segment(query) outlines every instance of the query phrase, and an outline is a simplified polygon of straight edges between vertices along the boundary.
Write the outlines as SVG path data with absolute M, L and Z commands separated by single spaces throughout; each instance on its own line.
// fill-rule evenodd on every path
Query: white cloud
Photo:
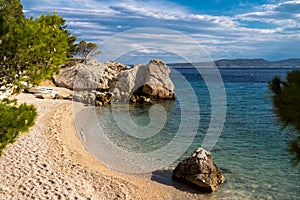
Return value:
M 300 8 L 300 0 L 296 0 L 292 1 L 284 1 L 277 4 L 266 4 L 256 8 L 259 11 L 247 13 L 235 16 L 235 20 L 247 21 L 254 22 L 263 22 L 269 24 L 280 26 L 282 28 L 300 27 L 299 26 L 300 20 L 299 16 Z M 291 8 L 296 8 L 294 9 L 299 11 L 295 11 L 291 10 Z
M 151 54 L 155 54 L 164 53 L 164 51 L 157 49 L 146 49 L 145 48 L 137 50 L 138 53 Z
M 106 27 L 102 26 L 101 26 L 98 24 L 94 22 L 89 22 L 73 21 L 69 21 L 68 24 L 69 27 L 73 27 L 77 29 L 83 28 L 98 29 L 107 29 Z
M 148 27 L 155 26 L 168 28 L 177 30 L 192 37 L 205 47 L 215 57 L 224 56 L 226 52 L 230 55 L 238 55 L 245 51 L 247 56 L 250 51 L 259 56 L 260 52 L 266 53 L 262 49 L 263 45 L 268 49 L 276 45 L 284 45 L 290 43 L 299 43 L 300 36 L 299 32 L 300 16 L 300 0 L 294 0 L 282 1 L 278 3 L 271 3 L 259 6 L 254 8 L 248 12 L 231 16 L 222 16 L 193 13 L 185 7 L 174 3 L 163 1 L 145 1 L 123 0 L 119 1 L 73 0 L 68 1 L 50 0 L 41 5 L 40 3 L 27 0 L 23 0 L 23 4 L 27 2 L 29 6 L 25 6 L 26 15 L 57 11 L 60 14 L 67 20 L 68 27 L 76 31 L 82 39 L 89 38 L 89 40 L 100 41 L 108 38 L 118 32 L 138 27 Z M 167 42 L 158 38 L 165 38 L 165 35 L 157 35 L 157 40 L 165 45 L 169 45 Z M 130 38 L 132 41 L 142 39 L 150 39 L 143 35 L 139 35 L 134 38 Z M 146 54 L 151 53 L 149 49 L 138 50 Z M 186 44 L 187 52 L 190 45 Z

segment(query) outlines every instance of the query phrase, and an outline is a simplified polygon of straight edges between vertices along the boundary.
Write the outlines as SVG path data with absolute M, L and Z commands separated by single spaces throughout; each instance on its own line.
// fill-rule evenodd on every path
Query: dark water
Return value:
M 280 132 L 280 127 L 277 123 L 271 109 L 270 93 L 268 89 L 268 82 L 275 76 L 285 77 L 286 72 L 292 69 L 219 69 L 225 86 L 227 111 L 224 127 L 217 143 L 211 151 L 214 160 L 218 166 L 224 169 L 226 181 L 214 194 L 206 194 L 206 198 L 217 199 L 299 199 L 300 193 L 300 167 L 291 167 L 290 156 L 285 150 L 286 146 L 286 139 L 284 133 Z M 210 124 L 212 112 L 210 92 L 202 76 L 194 69 L 172 69 L 172 79 L 176 87 L 175 94 L 183 94 L 184 99 L 174 101 L 160 102 L 164 107 L 167 113 L 167 120 L 162 130 L 155 136 L 143 139 L 133 137 L 123 133 L 115 123 L 111 115 L 109 107 L 100 109 L 98 113 L 99 120 L 104 128 L 103 134 L 120 147 L 125 148 L 129 151 L 142 153 L 159 149 L 169 143 L 176 134 L 182 121 L 182 101 L 188 104 L 192 97 L 184 82 L 188 82 L 196 95 L 200 110 L 199 126 L 190 146 L 180 158 L 166 167 L 172 169 L 178 161 L 190 155 L 192 151 L 201 145 Z M 150 105 L 130 105 L 130 113 L 133 121 L 141 126 L 146 126 L 150 122 L 149 113 Z M 195 118 L 199 113 L 191 109 L 188 114 L 191 119 Z M 175 152 L 180 147 L 180 143 L 173 147 Z M 214 76 L 214 74 L 206 71 L 205 76 Z M 159 173 L 154 179 L 160 183 Z M 194 121 L 190 120 L 190 126 L 195 126 Z

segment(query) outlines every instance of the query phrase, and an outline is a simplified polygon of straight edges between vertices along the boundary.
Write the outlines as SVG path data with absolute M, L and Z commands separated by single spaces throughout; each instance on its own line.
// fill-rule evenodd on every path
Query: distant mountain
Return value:
M 278 68 L 300 68 L 300 58 L 291 58 L 289 59 L 282 60 L 276 61 L 269 61 L 262 59 L 225 59 L 214 61 L 214 64 L 219 68 L 260 68 L 258 67 L 265 68 Z M 196 63 L 175 63 L 169 64 L 167 65 L 176 68 L 186 68 L 194 66 L 197 67 L 212 67 L 213 63 L 209 62 L 200 62 Z

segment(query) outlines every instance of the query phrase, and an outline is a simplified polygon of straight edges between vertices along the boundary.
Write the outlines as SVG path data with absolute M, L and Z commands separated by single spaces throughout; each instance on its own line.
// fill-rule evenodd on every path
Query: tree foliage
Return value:
M 280 77 L 276 77 L 270 82 L 269 86 L 273 94 L 272 98 L 274 111 L 277 117 L 278 121 L 282 123 L 284 129 L 286 127 L 291 127 L 293 131 L 293 137 L 289 144 L 289 151 L 295 156 L 293 160 L 297 165 L 300 160 L 300 71 L 294 71 L 287 73 L 287 77 L 284 81 L 279 78 Z
M 24 83 L 36 85 L 44 79 L 51 78 L 53 74 L 58 73 L 61 66 L 67 64 L 70 58 L 77 52 L 76 37 L 71 34 L 71 32 L 66 29 L 65 20 L 55 13 L 46 15 L 42 14 L 39 18 L 25 18 L 22 10 L 22 6 L 19 0 L 0 0 L 0 80 L 0 84 L 5 85 L 14 85 L 17 89 L 22 87 Z
M 101 53 L 101 52 L 96 50 L 98 50 L 98 45 L 94 43 L 89 42 L 89 43 L 83 40 L 81 41 L 80 42 L 77 47 L 77 54 L 82 57 L 85 61 L 89 58 L 93 56 L 95 56 Z
M 42 15 L 38 18 L 34 19 L 32 18 L 24 20 L 19 24 L 11 21 L 9 25 L 5 24 L 8 29 L 2 37 L 2 43 L 0 47 L 1 64 L 2 68 L 1 70 L 3 75 L 1 81 L 9 84 L 12 83 L 20 87 L 22 82 L 26 82 L 28 84 L 36 85 L 45 78 L 50 78 L 54 73 L 58 73 L 61 66 L 68 61 L 67 54 L 69 50 L 68 37 L 62 29 L 61 25 L 63 22 L 62 18 L 56 14 L 52 15 Z
M 25 84 L 36 85 L 44 79 L 51 78 L 54 73 L 58 73 L 61 66 L 67 64 L 70 57 L 77 52 L 76 37 L 71 34 L 71 32 L 66 29 L 65 20 L 55 13 L 51 15 L 42 15 L 37 18 L 25 18 L 20 0 L 0 0 L 0 86 L 13 87 L 18 92 Z M 18 106 L 16 100 L 11 101 L 6 99 L 0 102 L 0 157 L 4 148 L 10 143 L 14 142 L 19 134 L 26 131 L 32 126 L 37 115 L 36 109 L 31 105 L 22 104 Z
M 20 0 L 0 0 L 0 11 L 3 16 L 4 18 L 5 16 L 5 20 L 11 22 L 9 21 L 14 21 L 18 23 L 19 23 L 25 18 L 22 8 L 23 10 L 23 6 L 20 4 Z
M 16 100 L 11 100 L 5 99 L 1 101 L 0 102 L 0 128 L 1 126 L 0 133 L 0 157 L 2 154 L 3 149 L 10 143 L 13 143 L 21 132 L 27 132 L 30 127 L 34 125 L 34 122 L 37 116 L 37 112 L 35 107 L 33 105 L 29 105 L 25 104 L 17 105 L 17 104 Z

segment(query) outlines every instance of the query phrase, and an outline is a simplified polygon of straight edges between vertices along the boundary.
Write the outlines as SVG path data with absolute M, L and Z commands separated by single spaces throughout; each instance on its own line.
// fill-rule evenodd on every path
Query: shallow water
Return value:
M 276 75 L 284 77 L 286 72 L 292 69 L 220 69 L 226 92 L 226 98 L 227 112 L 222 133 L 212 151 L 213 158 L 219 167 L 223 169 L 227 181 L 214 194 L 201 194 L 195 193 L 187 194 L 196 197 L 204 197 L 208 199 L 298 199 L 300 195 L 300 165 L 292 167 L 290 161 L 290 155 L 285 151 L 286 143 L 285 134 L 280 132 L 280 127 L 271 111 L 272 106 L 268 89 L 268 82 Z M 177 183 L 172 182 L 170 178 L 171 169 L 181 160 L 190 155 L 192 151 L 201 145 L 209 126 L 212 115 L 211 99 L 208 85 L 213 83 L 206 83 L 201 75 L 194 69 L 172 69 L 172 79 L 176 88 L 175 93 L 179 96 L 176 101 L 157 102 L 163 106 L 167 114 L 167 119 L 161 131 L 150 137 L 143 135 L 139 138 L 126 133 L 120 129 L 113 116 L 111 107 L 95 108 L 99 124 L 103 130 L 93 129 L 93 133 L 85 132 L 85 137 L 95 141 L 98 137 L 97 146 L 106 146 L 100 142 L 105 142 L 104 138 L 108 139 L 111 143 L 128 152 L 144 155 L 149 152 L 154 152 L 170 144 L 178 133 L 182 123 L 188 123 L 186 127 L 187 133 L 179 136 L 179 141 L 171 145 L 166 157 L 175 158 L 162 169 L 152 173 L 152 180 L 179 187 Z M 149 112 L 151 105 L 131 104 L 129 108 L 131 120 L 140 126 L 146 126 L 150 123 Z M 104 159 L 101 154 L 109 155 L 114 153 L 99 149 L 91 143 L 86 146 L 100 160 Z M 192 143 L 181 154 L 179 150 L 184 143 L 190 142 Z M 189 127 L 195 127 L 197 135 L 193 138 Z M 125 112 L 127 106 L 119 106 L 117 112 Z M 207 70 L 204 76 L 215 76 Z M 193 90 L 196 95 L 196 102 L 191 94 Z M 195 121 L 200 115 L 199 127 Z M 195 108 L 199 103 L 200 114 Z M 219 102 L 220 105 L 225 102 Z M 172 152 L 178 156 L 172 155 Z M 184 115 L 187 111 L 188 115 Z M 146 162 L 151 162 L 151 159 Z

